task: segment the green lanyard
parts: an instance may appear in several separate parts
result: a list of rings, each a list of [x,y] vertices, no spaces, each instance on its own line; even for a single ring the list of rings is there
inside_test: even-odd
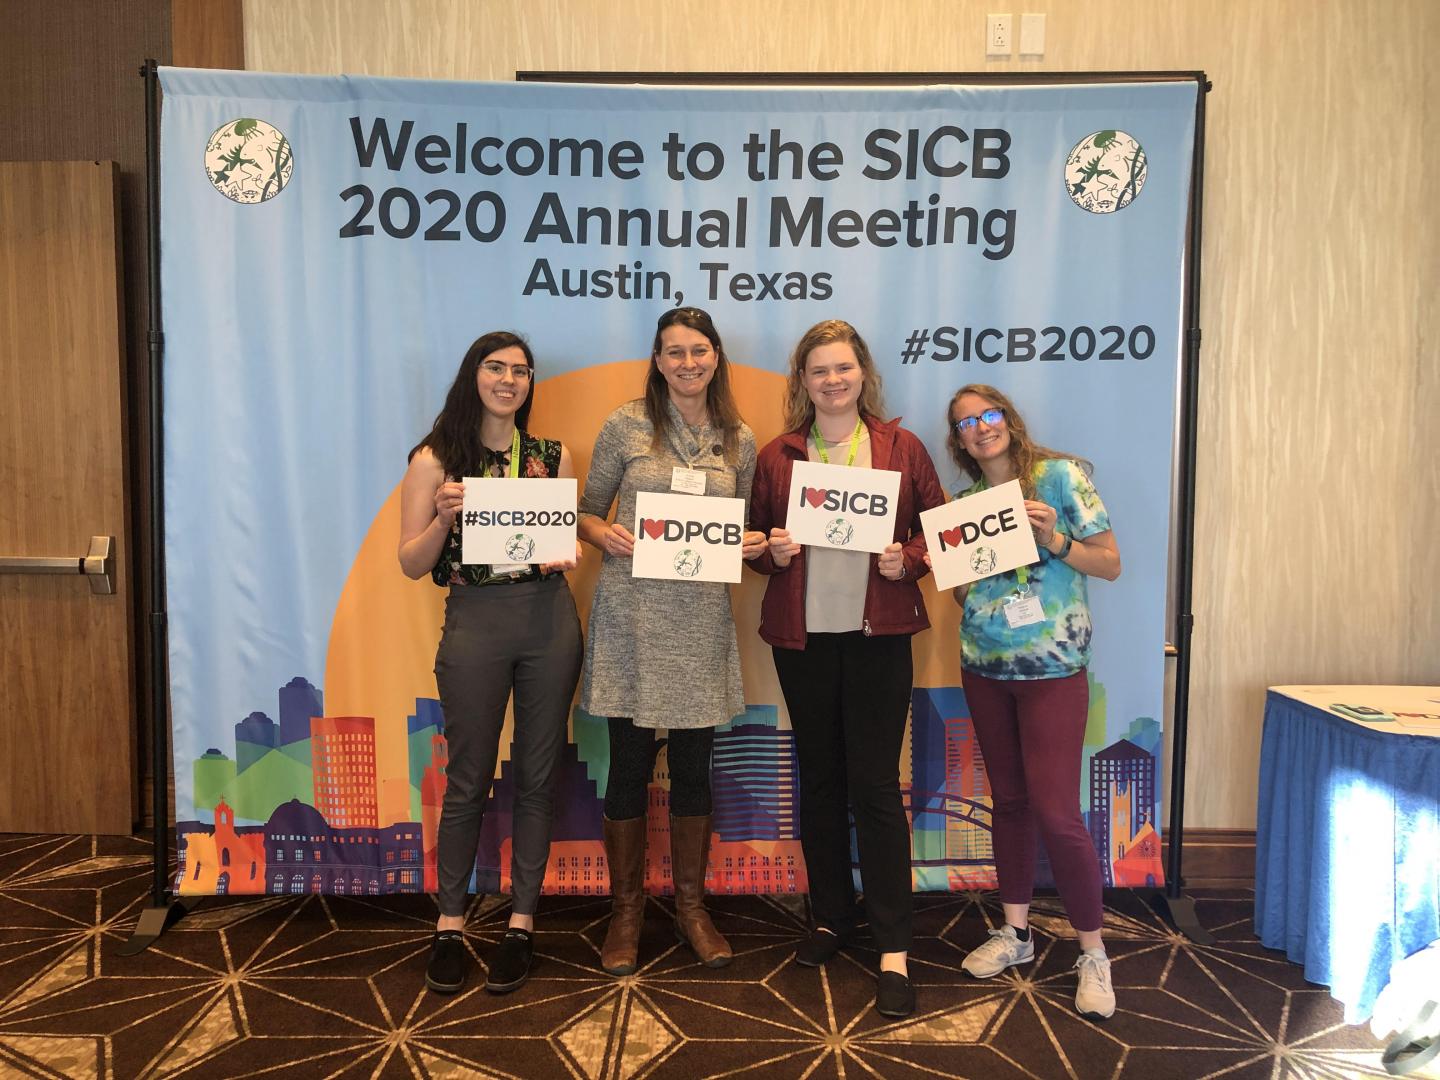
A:
[[[1028,565],[1023,565],[1015,569],[1016,576],[1021,594],[1028,592],[1029,578],[1030,574]],[[980,486],[976,493],[977,495],[981,491],[990,489],[989,483],[982,477]]]
[[[859,419],[851,438],[846,466],[853,466],[857,455],[861,435],[865,428],[864,421]],[[818,426],[818,420],[812,423],[812,433],[821,463],[830,464],[830,460]]]
[[[518,478],[519,474],[520,444],[520,434],[517,426],[513,433],[509,466],[509,478]]]

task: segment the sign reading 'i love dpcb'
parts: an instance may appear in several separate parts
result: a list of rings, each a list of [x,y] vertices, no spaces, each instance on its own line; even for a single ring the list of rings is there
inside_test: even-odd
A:
[[[632,577],[687,581],[738,582],[741,578],[742,549],[744,530],[744,499],[666,493],[638,492],[636,498],[635,541],[632,568]]]
[[[930,555],[937,589],[944,590],[1036,562],[1039,556],[1024,505],[1024,498],[1018,481],[1011,481],[1001,485],[923,512],[920,517]]]
[[[794,541],[805,545],[849,551],[880,552],[893,541],[900,480],[900,472],[798,461],[793,464],[786,527]]]

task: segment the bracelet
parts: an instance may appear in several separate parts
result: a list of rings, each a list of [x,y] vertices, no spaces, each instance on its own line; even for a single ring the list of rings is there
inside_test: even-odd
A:
[[[1058,553],[1053,553],[1053,557],[1063,561],[1069,554],[1073,545],[1073,538],[1067,534],[1061,534],[1064,541],[1062,547]]]

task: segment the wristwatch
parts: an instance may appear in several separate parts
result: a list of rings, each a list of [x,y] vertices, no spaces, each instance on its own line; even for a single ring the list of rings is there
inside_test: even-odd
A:
[[[1067,534],[1059,534],[1063,537],[1064,543],[1058,553],[1052,553],[1054,557],[1063,561],[1069,554],[1073,545],[1073,538]]]

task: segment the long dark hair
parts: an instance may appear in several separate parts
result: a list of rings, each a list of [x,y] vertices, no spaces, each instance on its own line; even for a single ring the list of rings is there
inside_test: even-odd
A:
[[[468,349],[429,434],[410,451],[411,458],[422,448],[429,447],[449,477],[478,476],[484,469],[484,448],[481,438],[481,426],[485,413],[477,388],[477,377],[480,364],[497,351],[513,347],[521,349],[532,373],[525,400],[514,415],[517,428],[525,430],[534,400],[534,358],[528,343],[515,332],[495,331],[481,336]]]
[[[652,345],[651,363],[647,375],[644,398],[646,414],[654,433],[652,446],[660,446],[669,420],[666,404],[668,397],[668,386],[658,364],[664,330],[677,325],[696,330],[708,339],[716,353],[717,365],[707,389],[707,409],[711,426],[721,431],[725,459],[733,464],[738,458],[739,432],[742,420],[732,392],[729,363],[719,335],[709,314],[701,309],[690,307],[670,309],[659,317]]]

